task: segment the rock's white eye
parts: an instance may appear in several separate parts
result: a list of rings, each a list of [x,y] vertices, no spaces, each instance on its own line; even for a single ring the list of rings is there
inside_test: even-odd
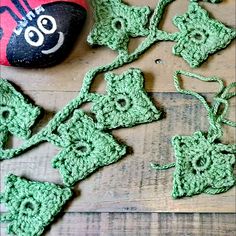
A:
[[[50,34],[54,33],[57,29],[56,19],[55,21],[54,17],[47,15],[41,15],[37,20],[37,24],[39,28],[42,32],[46,34]]]
[[[26,28],[24,35],[26,42],[32,46],[37,47],[38,47],[42,45],[44,41],[44,37],[42,33],[36,28],[32,26],[28,26],[30,27]]]

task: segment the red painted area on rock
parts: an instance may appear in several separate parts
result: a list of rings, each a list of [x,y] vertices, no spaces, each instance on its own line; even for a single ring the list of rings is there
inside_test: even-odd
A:
[[[0,31],[1,29],[0,36],[0,64],[8,66],[12,64],[9,59],[7,52],[7,47],[9,51],[9,43],[13,35],[17,30],[22,28],[26,28],[30,25],[31,21],[32,15],[36,18],[43,14],[43,11],[40,11],[40,6],[44,6],[50,5],[51,9],[52,4],[58,5],[60,3],[75,3],[86,10],[89,8],[85,0],[65,0],[61,1],[49,0],[35,0],[27,2],[26,0],[1,0],[0,11]],[[20,46],[17,50],[21,50]],[[30,24],[28,26],[27,20]],[[24,25],[25,21],[27,23]],[[37,15],[37,11],[39,14]],[[32,19],[35,20],[37,19]]]

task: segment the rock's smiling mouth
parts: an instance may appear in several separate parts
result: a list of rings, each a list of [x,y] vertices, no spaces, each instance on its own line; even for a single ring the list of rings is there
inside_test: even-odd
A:
[[[56,45],[50,49],[46,50],[45,50],[40,51],[44,54],[51,54],[55,52],[63,45],[64,41],[64,34],[61,32],[59,32],[59,37],[58,41]]]

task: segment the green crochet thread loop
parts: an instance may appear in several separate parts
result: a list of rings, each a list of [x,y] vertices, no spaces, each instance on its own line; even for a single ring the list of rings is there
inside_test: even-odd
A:
[[[49,183],[45,182],[37,182],[31,181],[18,177],[14,175],[10,175],[5,178],[5,189],[4,193],[1,193],[1,203],[4,203],[7,208],[8,208],[9,212],[4,215],[1,215],[1,222],[5,222],[8,223],[7,233],[11,235],[27,236],[31,235],[33,236],[37,236],[41,235],[47,225],[51,223],[56,215],[60,212],[67,200],[71,198],[73,192],[68,188],[63,188],[54,184]]]
[[[183,75],[206,82],[216,82],[219,84],[219,88],[218,92],[215,97],[223,91],[224,87],[223,81],[222,80],[215,77],[206,78],[202,76],[188,72],[179,70],[181,71],[176,71],[173,77],[174,79],[174,84],[177,91],[184,94],[189,95],[191,95],[197,98],[204,106],[208,113],[208,117],[210,124],[210,128],[211,128],[209,132],[210,135],[214,136],[213,140],[214,139],[220,138],[222,135],[222,131],[220,123],[219,125],[219,120],[217,120],[215,108],[214,110],[208,103],[204,97],[196,92],[190,90],[186,90],[182,88],[181,89],[181,84],[179,75]],[[229,106],[225,106],[224,114],[226,112],[228,107]]]
[[[202,0],[204,1],[214,3],[219,3],[223,0]],[[191,0],[189,1],[195,2],[202,1],[200,0]]]
[[[172,194],[173,198],[179,198],[185,196],[191,196],[202,193],[215,194],[227,191],[236,184],[233,168],[236,160],[236,144],[230,144],[226,145],[218,142],[217,140],[223,136],[222,125],[226,124],[235,128],[235,122],[229,121],[225,119],[229,108],[228,100],[235,96],[236,96],[236,92],[230,92],[232,88],[235,88],[236,84],[235,82],[226,87],[224,87],[222,80],[214,77],[206,78],[199,75],[184,71],[176,71],[173,77],[176,90],[182,94],[191,95],[197,98],[204,106],[208,112],[210,127],[207,134],[200,131],[196,132],[191,136],[176,136],[172,138],[172,145],[175,152],[176,162],[168,164],[162,166],[158,164],[151,164],[151,168],[158,170],[164,170],[175,167],[173,186]],[[219,85],[219,89],[214,98],[213,105],[208,104],[208,103],[204,97],[196,92],[182,88],[179,75],[183,75],[206,82],[217,82]],[[219,109],[223,103],[223,109]]]
[[[219,99],[223,100],[224,101],[229,100],[234,97],[236,96],[236,91],[234,92],[229,92],[234,88],[235,90],[236,86],[236,82],[234,82],[232,83],[225,88],[222,93],[219,97]],[[236,121],[231,121],[226,118],[223,118],[226,116],[222,117],[222,123],[226,124],[227,125],[232,127],[236,127]],[[221,102],[217,103],[216,102],[214,109],[215,109],[215,113],[217,113],[218,109],[219,109],[221,104],[219,103]],[[228,101],[227,104],[228,106]]]
[[[154,163],[149,164],[152,166],[150,167],[156,170],[165,170],[175,167],[175,161],[174,163],[170,163],[165,165],[160,165],[157,163],[154,164]]]

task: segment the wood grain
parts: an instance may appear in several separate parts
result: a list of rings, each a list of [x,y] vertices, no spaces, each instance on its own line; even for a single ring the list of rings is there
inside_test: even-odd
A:
[[[207,115],[201,104],[195,99],[189,96],[173,93],[154,93],[152,97],[156,105],[163,108],[166,114],[166,119],[149,124],[137,126],[131,129],[120,129],[113,132],[118,139],[125,143],[133,149],[133,154],[128,155],[116,164],[101,169],[83,181],[78,186],[79,196],[73,200],[66,210],[69,212],[107,212],[235,212],[235,188],[226,193],[214,196],[204,194],[190,198],[186,198],[179,200],[173,200],[171,196],[172,182],[172,174],[174,169],[162,172],[158,172],[150,168],[150,162],[168,163],[174,161],[173,151],[170,143],[171,137],[178,134],[189,135],[198,130],[206,130],[208,126]],[[50,144],[42,144],[26,154],[11,160],[6,160],[1,163],[1,173],[3,177],[10,172],[33,179],[43,181],[49,181],[57,183],[61,183],[60,176],[56,169],[52,169],[50,162],[52,158],[59,150]],[[50,113],[46,113],[41,125],[48,120],[51,115],[60,107],[64,106],[77,93],[65,92],[30,92],[30,96]],[[225,127],[225,137],[223,141],[226,143],[232,143],[236,139],[236,135],[233,128]],[[235,114],[235,103],[232,103],[232,115]],[[17,140],[13,139],[13,145],[17,145],[21,144]],[[210,93],[208,97],[213,97]]]
[[[227,213],[236,213],[236,187],[225,193],[214,196],[204,194],[179,200],[172,200],[171,195],[173,170],[158,172],[150,169],[150,162],[168,163],[174,160],[173,151],[170,143],[171,137],[177,134],[190,135],[197,130],[207,130],[208,125],[206,113],[200,103],[193,98],[177,94],[173,85],[172,76],[175,70],[183,69],[207,76],[215,76],[223,78],[227,84],[235,80],[236,43],[232,43],[225,49],[209,57],[207,61],[199,69],[190,69],[184,60],[171,54],[174,43],[170,42],[160,42],[151,47],[139,60],[114,72],[121,73],[131,67],[137,67],[143,70],[146,79],[145,84],[157,106],[165,110],[165,116],[163,120],[129,129],[121,129],[113,131],[114,136],[121,141],[132,147],[133,151],[118,163],[101,169],[77,185],[77,196],[66,206],[65,210],[51,227],[46,231],[45,235],[52,236],[94,236],[98,235],[107,236],[157,235],[212,236],[234,236],[236,231],[236,215]],[[93,23],[90,10],[87,23],[71,55],[60,65],[46,69],[25,69],[0,66],[0,75],[16,84],[40,106],[45,109],[45,115],[35,128],[34,133],[46,125],[53,115],[77,95],[81,87],[84,75],[91,68],[111,62],[117,54],[106,48],[92,48],[86,42],[86,38]],[[10,160],[1,162],[0,168],[1,182],[1,190],[3,190],[3,177],[9,172],[35,180],[62,183],[59,173],[51,167],[50,161],[59,150],[50,144],[42,144],[21,156]],[[231,27],[236,27],[235,11],[236,5],[236,0],[224,0],[222,4],[199,3],[210,12],[213,17]],[[173,16],[182,14],[186,11],[188,0],[178,0],[169,6],[165,14],[165,20],[161,24],[162,28],[170,32],[176,32],[176,28],[171,22]],[[211,99],[217,90],[215,83],[207,85],[190,79],[185,79],[183,85],[196,91],[203,92]],[[224,127],[225,135],[223,139],[223,143],[233,143],[236,139],[236,133],[232,128]],[[92,87],[93,91],[104,92],[105,85],[102,74],[96,78]],[[126,0],[133,5],[148,5],[153,9],[156,4],[156,0],[145,1],[137,0]],[[236,100],[231,103],[230,119],[235,120]],[[130,51],[134,50],[143,39],[133,39],[130,44]],[[14,138],[10,141],[9,146],[19,146],[23,141]],[[4,230],[5,225],[1,224],[1,236],[5,236]],[[162,63],[156,64],[155,59],[160,59]],[[5,210],[1,205],[1,212]]]
[[[196,213],[194,214],[154,213],[67,213],[58,218],[57,221],[49,228],[48,228],[44,235],[51,236],[131,236],[169,236],[173,235],[178,236],[235,236],[236,224],[235,226],[236,214],[200,214]],[[1,224],[1,236],[5,236],[4,228]]]
[[[108,236],[133,236],[137,235],[144,236],[165,236],[169,235],[182,236],[234,236],[236,228],[235,224],[236,218],[234,214],[174,214],[164,213],[160,214],[154,213],[113,213],[86,213],[84,214],[78,213],[65,214],[62,220],[60,220],[49,230],[47,235],[52,236],[63,236],[67,235],[70,236],[98,235]]]
[[[101,48],[91,48],[86,42],[86,38],[91,27],[92,23],[91,11],[87,21],[87,26],[82,33],[70,57],[63,63],[55,67],[47,69],[31,69],[33,70],[19,68],[19,69],[1,66],[1,76],[17,83],[23,90],[46,91],[79,91],[81,87],[82,81],[85,74],[88,70],[96,66],[106,64],[110,62],[115,58],[116,54],[109,49]],[[173,42],[162,42],[156,44],[150,49],[136,62],[122,68],[117,71],[121,72],[131,67],[137,67],[143,70],[147,78],[147,90],[154,92],[171,92],[175,91],[172,81],[172,75],[175,70],[183,69],[200,73],[206,76],[216,76],[221,77],[229,83],[235,80],[235,51],[235,42],[231,43],[226,49],[220,51],[212,56],[198,69],[191,70],[188,65],[183,59],[171,54]],[[207,10],[211,12],[214,17],[231,27],[236,27],[235,16],[235,6],[236,2],[233,0],[229,0],[219,4],[201,3]],[[164,29],[170,32],[176,32],[176,28],[171,22],[172,16],[183,14],[187,8],[187,0],[179,0],[170,5],[167,10],[165,20],[162,24]],[[191,84],[193,88],[197,88],[201,91],[206,92],[210,92],[215,91],[213,85],[205,86],[198,86],[198,83],[193,81]],[[147,4],[154,9],[157,0],[152,0],[145,2],[135,0],[125,1],[135,5],[140,5]],[[100,91],[105,87],[101,77],[95,81],[94,87]],[[139,40],[132,40],[130,47],[132,50],[137,47]],[[156,59],[161,59],[163,63],[159,64],[154,63]]]

